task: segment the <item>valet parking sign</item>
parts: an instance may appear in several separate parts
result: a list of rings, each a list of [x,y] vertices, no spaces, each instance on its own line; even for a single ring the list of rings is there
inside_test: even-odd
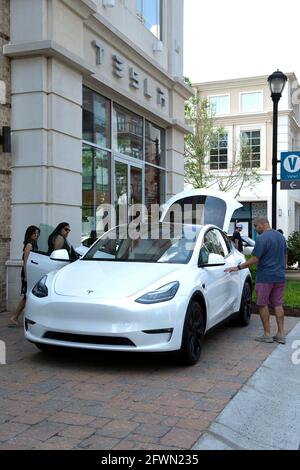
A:
[[[281,152],[281,190],[296,190],[300,189],[300,152]]]

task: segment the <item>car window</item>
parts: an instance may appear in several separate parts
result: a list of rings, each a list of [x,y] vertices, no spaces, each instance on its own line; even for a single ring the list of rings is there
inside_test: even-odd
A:
[[[232,253],[231,252],[233,248],[233,244],[231,240],[224,232],[220,231],[220,233],[222,237],[225,242],[228,252],[228,253]]]
[[[181,199],[174,203],[168,210],[164,218],[164,222],[202,225],[211,224],[219,227],[223,227],[226,214],[226,203],[221,198],[210,196],[201,196],[192,196]]]
[[[218,239],[222,247],[224,255],[221,256],[227,257],[229,253],[228,247],[226,243],[222,232],[220,231],[216,231],[217,233]]]
[[[215,229],[212,229],[207,232],[204,237],[203,245],[206,250],[211,254],[218,254],[223,256],[224,257],[228,255],[227,250],[226,251],[227,254],[225,254],[225,249],[226,247],[225,242],[223,246],[219,237],[219,231]]]
[[[40,224],[38,228],[39,228],[40,233],[39,237],[37,241],[37,247],[36,252],[42,255],[49,256],[48,251],[48,239],[49,235],[53,232],[54,228],[54,227],[44,224]]]

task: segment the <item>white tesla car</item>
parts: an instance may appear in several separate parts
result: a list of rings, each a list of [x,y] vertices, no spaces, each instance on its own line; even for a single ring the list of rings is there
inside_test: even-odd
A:
[[[87,252],[81,259],[60,269],[67,262],[67,253],[63,250],[53,253],[50,258],[37,253],[31,253],[28,263],[29,284],[41,277],[28,295],[25,313],[25,337],[43,350],[53,346],[57,346],[105,350],[144,352],[163,352],[178,351],[185,364],[195,364],[200,356],[203,338],[206,332],[231,317],[235,317],[240,325],[248,325],[251,314],[251,300],[252,282],[248,269],[229,274],[223,271],[242,262],[246,259],[234,248],[222,229],[230,224],[231,214],[241,205],[224,194],[214,191],[198,191],[179,194],[171,199],[164,207],[160,223],[153,226],[143,225],[131,226],[128,238],[128,226],[120,226],[103,235]],[[174,209],[184,205],[192,218],[192,223],[182,224],[174,221]],[[56,270],[46,274],[51,268]]]

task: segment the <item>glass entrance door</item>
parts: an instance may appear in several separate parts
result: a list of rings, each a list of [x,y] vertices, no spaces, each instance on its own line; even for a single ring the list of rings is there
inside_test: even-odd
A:
[[[115,164],[115,198],[116,220],[116,225],[128,224],[128,189],[129,191],[128,182],[128,165],[122,162],[116,161]]]
[[[115,197],[116,219],[116,224],[118,225],[127,224],[140,215],[135,206],[137,205],[141,205],[143,201],[143,171],[142,167],[138,167],[122,161],[116,160],[115,163]]]
[[[143,191],[142,190],[142,168],[130,166],[130,196],[129,217],[130,222],[138,217],[142,215],[140,210],[138,206],[142,204]]]

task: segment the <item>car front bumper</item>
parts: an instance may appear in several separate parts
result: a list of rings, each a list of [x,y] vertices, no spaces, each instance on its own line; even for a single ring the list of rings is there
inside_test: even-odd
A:
[[[181,346],[183,326],[189,299],[181,296],[177,296],[169,302],[147,305],[140,304],[130,299],[119,299],[113,302],[109,301],[83,300],[77,298],[54,295],[50,298],[38,299],[31,293],[28,297],[25,312],[25,338],[31,342],[59,346],[76,348],[102,350],[148,352],[163,352],[179,350]]]

